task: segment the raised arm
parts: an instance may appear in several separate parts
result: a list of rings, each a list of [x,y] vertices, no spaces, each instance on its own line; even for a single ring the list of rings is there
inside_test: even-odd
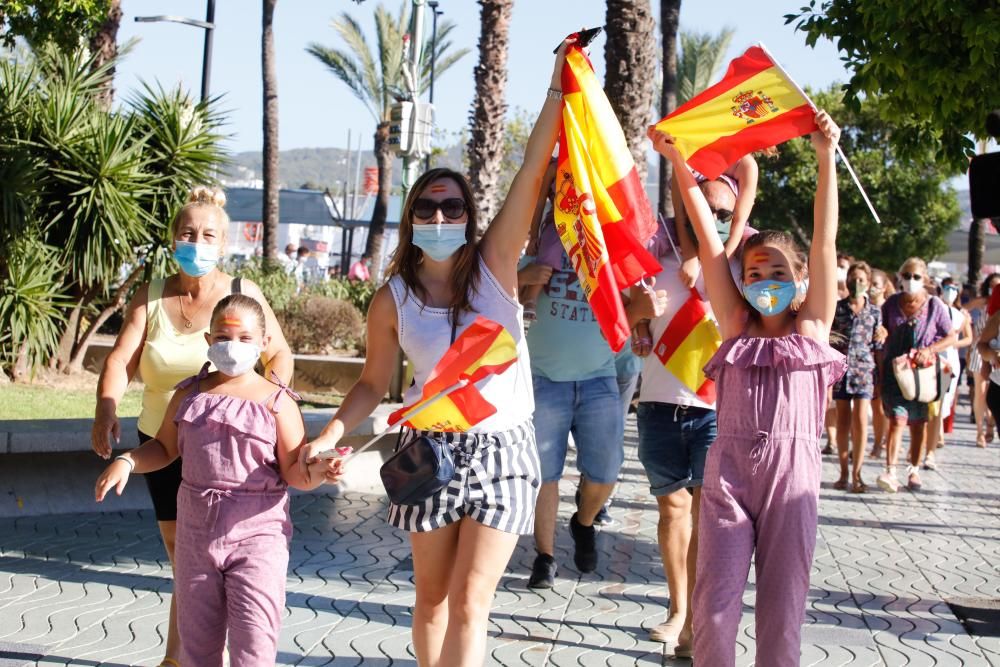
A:
[[[682,156],[674,145],[672,137],[650,126],[648,133],[653,142],[654,149],[670,160],[686,212],[691,222],[699,243],[699,254],[709,299],[724,340],[740,335],[747,316],[747,304],[733,282],[728,261],[709,206]]]
[[[542,185],[544,176],[558,136],[561,121],[562,101],[547,95],[542,109],[529,137],[522,165],[515,176],[502,208],[489,225],[480,243],[481,253],[490,270],[505,287],[512,296],[516,295],[516,269],[529,229]],[[561,92],[562,88],[561,77],[567,47],[574,42],[573,38],[564,41],[558,52],[550,84],[550,89]]]
[[[741,241],[754,204],[758,182],[759,172],[757,163],[752,154],[747,154],[738,161],[735,173],[739,187],[739,193],[736,200],[729,237],[725,244],[726,255],[731,258],[735,253]]]
[[[838,223],[838,197],[835,156],[841,130],[824,110],[816,114],[816,120],[819,130],[812,133],[810,138],[816,153],[818,164],[818,178],[814,209],[814,223],[809,255],[809,285],[807,295],[798,315],[796,324],[799,333],[824,342],[828,341],[837,301],[837,276],[836,238]]]

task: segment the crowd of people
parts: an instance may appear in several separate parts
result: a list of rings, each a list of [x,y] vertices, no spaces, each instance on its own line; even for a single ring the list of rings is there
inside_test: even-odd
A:
[[[441,356],[478,315],[500,323],[516,341],[517,361],[479,387],[496,413],[461,433],[414,432],[443,442],[454,457],[455,474],[438,490],[413,503],[389,503],[388,521],[411,537],[414,573],[413,646],[419,665],[481,665],[485,659],[488,619],[494,593],[521,535],[532,535],[537,554],[526,582],[529,588],[553,587],[562,565],[556,558],[561,483],[572,438],[580,481],[568,527],[576,570],[587,574],[599,568],[595,526],[603,524],[624,460],[624,423],[637,391],[638,452],[659,517],[657,535],[670,601],[666,616],[648,635],[703,665],[732,666],[749,567],[755,563],[757,663],[796,666],[816,535],[823,427],[841,462],[835,488],[861,493],[870,420],[876,445],[869,456],[886,459],[877,485],[892,493],[901,487],[896,471],[903,431],[911,433],[906,485],[915,491],[951,428],[961,367],[968,367],[979,445],[993,438],[985,407],[1000,412],[1000,299],[992,290],[1000,275],[990,275],[971,300],[951,281],[931,282],[924,260],[911,257],[892,275],[837,253],[836,123],[820,111],[811,140],[818,162],[812,238],[806,251],[787,233],[750,228],[758,167],[753,155],[741,159],[716,180],[691,172],[669,135],[650,129],[651,145],[672,163],[677,216],[661,222],[648,247],[662,269],[650,287],[634,287],[622,296],[634,338],[619,354],[610,350],[551,221],[553,153],[559,131],[562,64],[571,38],[558,51],[549,91],[502,209],[477,241],[476,196],[461,173],[433,168],[415,181],[403,206],[397,247],[367,315],[367,356],[361,376],[320,436],[309,443],[290,388],[292,357],[280,328],[257,285],[225,275],[218,267],[228,222],[220,193],[198,188],[171,224],[180,272],[140,287],[100,378],[92,447],[110,463],[96,484],[96,498],[124,490],[131,473],[144,473],[176,578],[164,666],[221,666],[227,637],[232,666],[274,665],[283,607],[290,527],[287,486],[309,489],[337,481],[349,464],[341,440],[383,401],[402,350],[415,376],[405,402],[415,402]],[[933,402],[905,397],[894,367],[900,357],[923,369],[941,358],[952,379]],[[121,435],[116,413],[127,383],[140,371],[145,385],[137,448],[114,456]],[[370,279],[366,258],[350,269],[359,280]],[[692,313],[695,327],[679,334],[674,322]]]

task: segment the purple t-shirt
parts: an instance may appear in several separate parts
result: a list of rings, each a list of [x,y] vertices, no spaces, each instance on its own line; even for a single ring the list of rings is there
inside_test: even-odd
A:
[[[942,301],[934,296],[930,296],[924,306],[915,316],[916,321],[915,332],[919,337],[915,342],[916,348],[925,348],[950,334],[952,329],[951,317],[948,309]],[[882,321],[888,332],[891,339],[895,331],[900,327],[906,324],[909,319],[901,310],[899,305],[903,293],[895,293],[888,298],[882,307]],[[904,342],[909,343],[909,338]]]

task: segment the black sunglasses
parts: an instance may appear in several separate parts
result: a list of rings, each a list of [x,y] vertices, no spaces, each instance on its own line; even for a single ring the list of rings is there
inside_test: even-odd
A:
[[[716,220],[722,223],[729,223],[733,220],[734,212],[726,209],[713,209],[709,208],[714,216],[715,216]]]
[[[433,217],[436,211],[440,210],[445,217],[451,219],[456,219],[461,217],[467,212],[466,202],[461,198],[449,198],[441,201],[425,198],[419,198],[414,201],[412,209],[414,216],[423,219],[429,219]]]
[[[923,278],[922,274],[905,272],[904,273],[900,273],[900,277],[905,280],[922,280]]]

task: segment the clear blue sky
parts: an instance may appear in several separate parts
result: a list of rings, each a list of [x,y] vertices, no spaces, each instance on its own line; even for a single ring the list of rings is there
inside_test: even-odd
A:
[[[368,111],[329,71],[303,49],[313,41],[329,46],[343,46],[330,24],[331,18],[346,11],[373,33],[374,0],[359,5],[350,0],[319,2],[308,0],[282,0],[276,5],[275,30],[279,84],[280,149],[345,146],[348,128],[363,136],[362,148],[371,149],[374,122]],[[729,56],[734,57],[755,42],[762,40],[802,85],[820,87],[848,78],[833,44],[822,41],[814,50],[804,44],[804,35],[783,24],[783,14],[801,6],[801,1],[750,3],[739,0],[684,0],[681,13],[682,29],[714,32],[725,25],[736,29]],[[180,83],[197,96],[200,90],[203,35],[201,29],[172,23],[135,23],[135,15],[172,14],[204,19],[205,0],[129,0],[122,4],[125,13],[119,34],[120,42],[139,37],[139,43],[118,69],[116,85],[119,96],[137,88],[140,80],[157,81],[168,87]],[[217,0],[211,93],[225,95],[223,106],[231,112],[232,151],[259,150],[261,143],[260,0]],[[602,25],[605,17],[605,3],[600,0],[516,0],[512,21],[507,97],[508,106],[533,110],[541,105],[551,72],[552,49],[562,36],[582,26]],[[456,46],[473,50],[435,83],[437,125],[446,130],[457,131],[467,124],[474,91],[472,71],[477,59],[479,8],[475,0],[439,0],[444,17],[458,24],[452,35]],[[591,55],[599,76],[603,77],[603,36],[593,43]],[[400,3],[390,0],[386,5],[395,13]],[[652,0],[654,15],[659,16],[659,1]]]

